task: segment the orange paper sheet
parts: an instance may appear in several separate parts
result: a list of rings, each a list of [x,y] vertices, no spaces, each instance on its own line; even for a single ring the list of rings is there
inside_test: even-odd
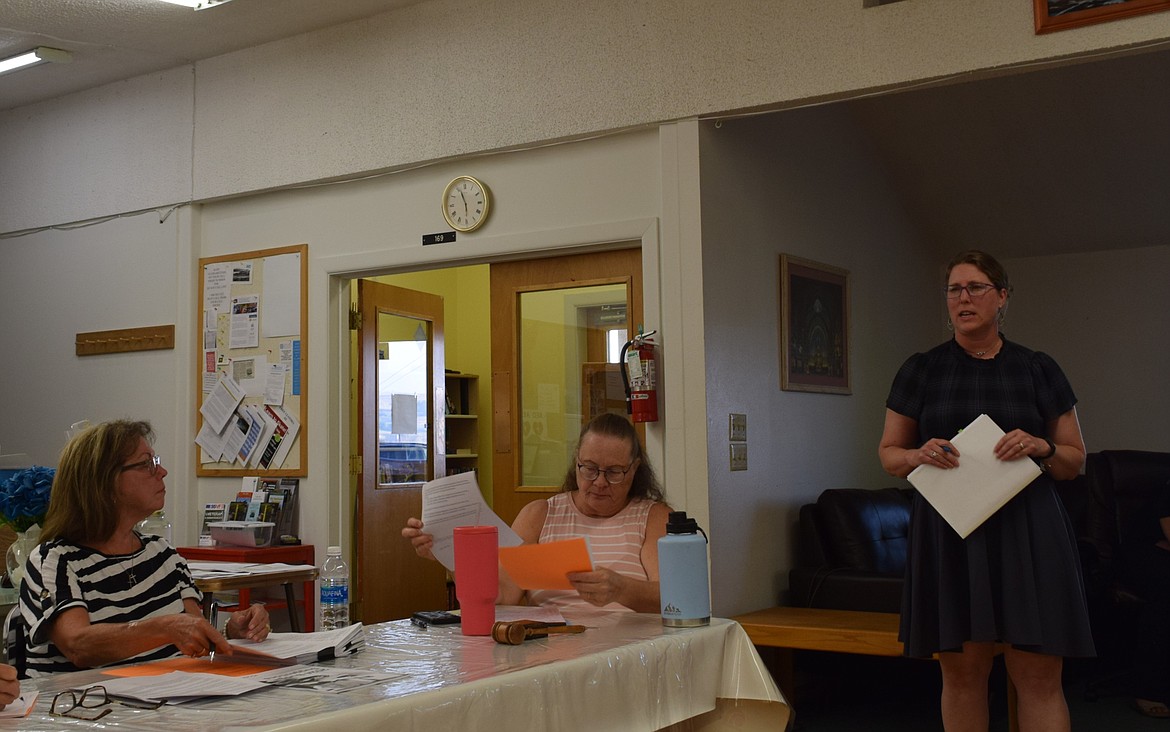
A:
[[[218,655],[213,663],[207,658],[178,657],[150,663],[116,667],[103,671],[103,674],[118,677],[145,677],[165,674],[174,671],[182,671],[190,673],[206,673],[236,677],[245,676],[271,670],[273,665],[262,665],[251,663],[242,663],[231,660],[230,656]]]
[[[587,572],[593,569],[586,541],[582,537],[561,541],[499,548],[499,557],[501,566],[511,579],[523,589],[573,589],[566,576],[569,572]]]

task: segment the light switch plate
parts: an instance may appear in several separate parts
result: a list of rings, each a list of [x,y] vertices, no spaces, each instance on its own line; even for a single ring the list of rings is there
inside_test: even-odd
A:
[[[729,416],[729,441],[734,442],[745,442],[747,438],[746,432],[747,428],[747,419],[746,414],[732,413]]]
[[[743,471],[747,470],[747,444],[742,443],[730,443],[730,471]]]

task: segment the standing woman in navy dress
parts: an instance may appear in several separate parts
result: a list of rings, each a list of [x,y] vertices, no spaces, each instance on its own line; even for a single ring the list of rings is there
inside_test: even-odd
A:
[[[1095,655],[1073,529],[1053,484],[1077,476],[1085,461],[1085,448],[1075,409],[1076,395],[1054,359],[1008,340],[999,332],[1011,290],[1006,271],[992,256],[976,250],[958,254],[947,267],[945,297],[954,338],[928,351],[911,356],[898,371],[889,394],[879,455],[885,471],[901,478],[923,463],[943,469],[958,467],[963,457],[949,439],[983,412],[989,415],[1006,433],[993,449],[998,460],[1037,460],[1044,472],[969,536],[961,539],[921,495],[915,494],[900,633],[908,657],[928,657],[938,652],[943,682],[941,712],[946,731],[988,730],[988,679],[997,643],[1006,644],[1005,666],[1017,690],[1020,728],[1026,731],[1069,731],[1070,719],[1061,681],[1063,657]]]

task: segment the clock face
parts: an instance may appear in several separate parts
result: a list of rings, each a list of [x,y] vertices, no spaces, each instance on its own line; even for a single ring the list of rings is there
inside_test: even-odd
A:
[[[461,176],[450,182],[443,193],[443,214],[449,225],[458,231],[472,231],[480,227],[487,219],[490,203],[487,189],[481,182],[469,176]]]

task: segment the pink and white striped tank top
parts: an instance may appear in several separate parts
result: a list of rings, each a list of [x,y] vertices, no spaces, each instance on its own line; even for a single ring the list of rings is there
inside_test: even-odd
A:
[[[649,578],[640,556],[645,537],[648,515],[655,502],[648,499],[636,498],[614,516],[605,518],[595,518],[584,515],[575,507],[571,492],[562,492],[548,499],[548,512],[539,537],[540,543],[579,537],[587,537],[595,565],[607,568],[622,575],[644,581]],[[538,590],[529,592],[530,600],[534,605],[551,604],[560,607],[596,607],[582,600],[575,591],[555,590]],[[629,610],[618,603],[611,603],[602,608],[609,610]]]

